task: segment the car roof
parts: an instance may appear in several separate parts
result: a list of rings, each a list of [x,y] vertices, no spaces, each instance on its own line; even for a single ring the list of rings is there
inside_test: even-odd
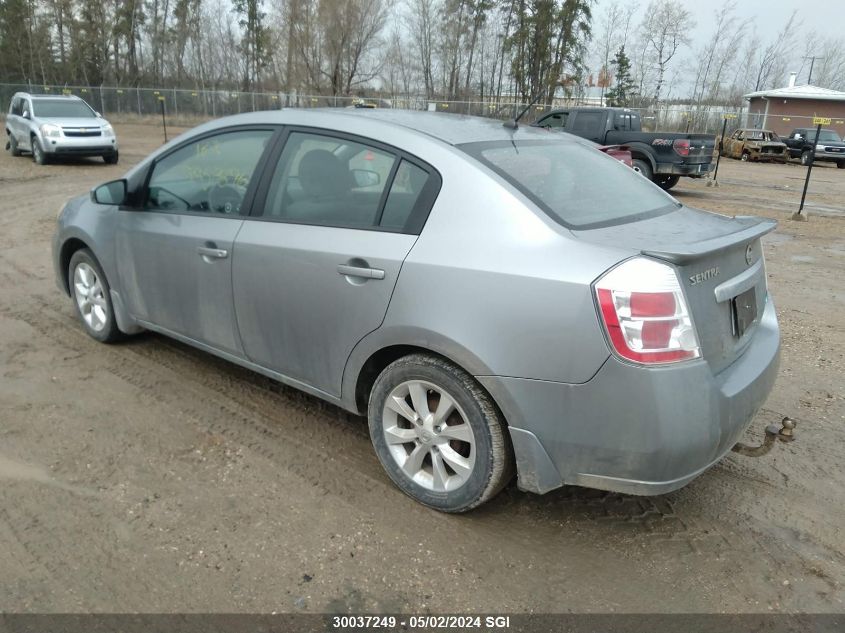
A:
[[[38,93],[19,93],[14,96],[23,96],[38,100],[45,99],[71,100],[78,101],[82,101],[82,99],[75,95],[66,95]]]
[[[520,124],[516,130],[505,128],[502,120],[456,114],[386,109],[374,109],[318,108],[312,109],[285,108],[278,110],[264,111],[231,116],[216,120],[201,127],[207,130],[233,125],[257,123],[287,125],[310,125],[354,132],[356,123],[363,119],[383,125],[387,128],[403,128],[434,138],[451,145],[457,145],[474,142],[549,139],[551,133],[543,129],[531,127],[527,121]],[[555,134],[554,139],[569,141],[564,135]]]

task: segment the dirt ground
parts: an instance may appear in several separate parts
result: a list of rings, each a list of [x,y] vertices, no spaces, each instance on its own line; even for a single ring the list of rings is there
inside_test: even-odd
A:
[[[50,258],[50,240],[57,211],[65,199],[124,172],[161,142],[158,127],[118,125],[122,146],[121,165],[111,168],[96,160],[37,167],[27,158],[0,157],[0,611],[75,612],[204,612],[208,611],[403,612],[845,612],[845,238],[845,170],[817,165],[809,194],[810,222],[788,221],[799,200],[804,168],[721,161],[719,189],[685,179],[674,193],[688,205],[730,214],[760,214],[781,220],[778,230],[764,241],[769,280],[784,336],[782,362],[776,388],[754,422],[748,441],[756,441],[765,425],[789,415],[798,422],[798,440],[757,459],[731,455],[681,491],[648,499],[568,487],[541,497],[517,491],[514,485],[481,510],[462,516],[441,515],[412,502],[389,483],[371,449],[364,420],[208,355],[151,333],[111,347],[93,342],[76,322],[70,301],[55,288]]]

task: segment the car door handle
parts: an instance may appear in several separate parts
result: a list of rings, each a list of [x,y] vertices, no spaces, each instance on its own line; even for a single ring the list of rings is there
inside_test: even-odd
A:
[[[365,278],[366,279],[383,280],[385,277],[385,271],[380,269],[347,265],[338,265],[337,268],[338,273],[345,276]]]
[[[228,250],[204,246],[199,246],[197,249],[198,254],[204,257],[214,258],[221,259],[228,257]]]

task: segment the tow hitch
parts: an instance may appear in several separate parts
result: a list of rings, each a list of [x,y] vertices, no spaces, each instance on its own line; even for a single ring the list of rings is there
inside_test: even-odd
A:
[[[777,440],[784,442],[791,442],[796,438],[794,433],[796,424],[790,417],[783,417],[780,427],[776,424],[771,424],[766,427],[763,442],[760,446],[752,446],[742,443],[736,443],[731,450],[742,455],[756,457],[766,455],[772,448]]]

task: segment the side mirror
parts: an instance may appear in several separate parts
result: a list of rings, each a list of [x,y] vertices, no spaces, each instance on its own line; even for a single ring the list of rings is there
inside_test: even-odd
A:
[[[31,119],[31,116],[29,111],[28,110],[24,110],[22,114],[22,117],[25,119]]]
[[[127,196],[127,181],[124,179],[119,179],[98,186],[91,190],[91,198],[93,202],[106,205],[120,205],[125,203]]]
[[[374,171],[358,169],[353,169],[351,172],[355,185],[358,188],[368,187],[377,185],[381,182],[380,175]]]

